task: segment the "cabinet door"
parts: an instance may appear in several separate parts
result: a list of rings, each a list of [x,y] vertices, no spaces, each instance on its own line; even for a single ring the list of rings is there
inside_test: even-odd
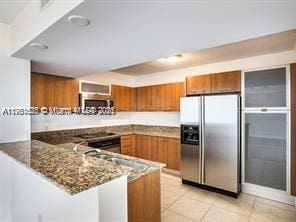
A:
[[[167,157],[167,167],[174,170],[180,170],[180,140],[178,139],[168,139]]]
[[[180,98],[185,96],[185,84],[184,82],[174,83],[175,89],[175,95],[173,107],[173,111],[180,111]]]
[[[288,83],[286,66],[281,68],[267,69],[254,71],[244,72],[245,97],[245,105],[244,103],[245,108],[261,109],[262,108],[288,108],[287,91],[287,87]]]
[[[54,102],[55,106],[60,107],[71,107],[78,106],[78,84],[77,80],[68,78],[60,77],[54,77]]]
[[[202,75],[198,76],[186,77],[187,91],[187,95],[195,95],[211,93],[211,75]]]
[[[69,78],[65,78],[65,88],[66,92],[65,93],[66,105],[69,107],[78,107],[79,105],[79,85],[78,80]]]
[[[149,160],[151,159],[151,138],[150,136],[142,135],[136,135],[136,147],[135,152],[137,157]]]
[[[114,106],[117,112],[118,111],[131,111],[132,109],[133,90],[131,87],[122,86],[116,85],[112,85],[112,90],[111,94],[113,98],[114,102]]]
[[[287,189],[286,179],[287,173],[287,145],[288,141],[287,134],[287,120],[289,113],[245,113],[245,125],[244,123],[245,131],[245,172],[245,182],[281,190],[286,191]]]
[[[127,111],[132,111],[133,109],[132,110],[133,98],[133,88],[131,87],[125,87],[125,91],[124,96],[125,94],[124,105],[125,103],[124,108],[124,110]]]
[[[131,148],[133,144],[132,145],[132,140],[131,135],[125,135],[121,136],[121,154],[127,155],[131,155]]]
[[[55,106],[54,101],[54,76],[39,74],[32,73],[31,76],[31,106],[36,107],[51,107]]]
[[[152,101],[152,105],[151,110],[154,111],[158,111],[160,110],[159,93],[160,89],[159,91],[160,86],[158,85],[154,85],[152,86],[151,87]]]
[[[116,111],[120,111],[120,99],[121,101],[120,94],[120,86],[116,85],[112,85],[111,88],[111,94],[113,98],[114,106],[114,107]]]
[[[145,103],[144,111],[151,111],[152,109],[152,88],[151,86],[147,86],[143,88],[145,88],[144,103]]]
[[[153,161],[167,164],[167,139],[163,137],[151,137],[151,160]]]
[[[212,80],[211,79],[212,85],[212,93],[216,93],[235,92],[240,92],[241,90],[241,71],[232,71],[230,72],[220,73],[214,74],[211,76]]]
[[[165,90],[164,93],[165,99],[164,108],[163,106],[163,111],[173,111],[174,108],[175,96],[176,89],[174,84],[165,84],[164,86]]]
[[[145,111],[145,87],[137,87],[136,90],[136,101],[137,111]]]
[[[158,102],[159,110],[160,111],[166,111],[167,105],[167,96],[166,98],[167,89],[165,84],[160,85],[158,86],[159,88],[159,92],[158,90],[159,96],[158,94],[159,98]]]

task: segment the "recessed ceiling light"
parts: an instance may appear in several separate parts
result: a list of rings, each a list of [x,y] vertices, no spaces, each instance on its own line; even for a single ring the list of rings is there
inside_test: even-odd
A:
[[[45,44],[35,43],[31,43],[30,46],[36,49],[43,50],[48,49],[48,46],[44,45]]]
[[[68,21],[77,26],[83,27],[89,25],[90,23],[89,19],[85,17],[78,15],[72,15],[68,17]]]
[[[182,57],[183,56],[179,54],[177,55],[176,55],[168,57],[163,58],[162,61],[168,63],[175,63],[179,61]]]

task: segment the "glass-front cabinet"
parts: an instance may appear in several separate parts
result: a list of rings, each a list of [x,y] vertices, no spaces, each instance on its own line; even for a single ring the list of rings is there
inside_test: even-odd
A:
[[[280,67],[282,68],[266,69],[262,70],[250,71],[244,73],[244,109],[258,109],[267,108],[271,109],[275,108],[280,109],[287,108],[289,104],[287,102],[287,82],[288,78],[287,71],[286,67]]]
[[[289,127],[290,123],[289,96],[289,71],[287,67],[281,67],[277,68],[257,70],[253,71],[247,71],[243,73],[243,106],[243,136],[243,160],[244,166],[243,179],[243,183],[251,184],[283,191],[289,191],[289,148]]]

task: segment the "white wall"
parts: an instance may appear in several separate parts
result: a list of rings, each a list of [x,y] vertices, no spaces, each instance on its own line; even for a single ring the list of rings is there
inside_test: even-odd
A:
[[[185,81],[186,76],[203,74],[235,70],[244,70],[268,67],[292,63],[296,61],[296,54],[294,50],[285,52],[259,56],[229,61],[199,66],[163,72],[137,76],[132,76],[122,75],[112,72],[91,75],[78,78],[81,79],[106,84],[114,84],[132,86],[140,86],[158,84],[172,82]],[[74,116],[32,116],[32,132],[73,128],[79,128],[95,126],[115,125],[122,124],[141,124],[152,125],[175,126],[179,126],[179,112],[129,112],[125,113],[119,113],[115,116],[108,119],[102,120],[96,117]]]
[[[0,107],[30,107],[30,62],[26,60],[17,59],[8,57],[8,51],[10,32],[9,26],[0,23]],[[30,116],[4,116],[0,113],[0,143],[5,142],[11,141],[26,140],[30,139]]]

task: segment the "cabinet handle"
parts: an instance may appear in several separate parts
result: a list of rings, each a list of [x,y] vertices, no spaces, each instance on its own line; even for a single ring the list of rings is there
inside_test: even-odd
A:
[[[224,88],[222,89],[218,89],[219,92],[224,91],[233,91],[235,89],[233,88]]]
[[[201,90],[192,90],[193,93],[198,93],[205,92],[205,90],[203,89]]]
[[[266,108],[262,108],[261,111],[263,112],[267,112],[269,110]]]

